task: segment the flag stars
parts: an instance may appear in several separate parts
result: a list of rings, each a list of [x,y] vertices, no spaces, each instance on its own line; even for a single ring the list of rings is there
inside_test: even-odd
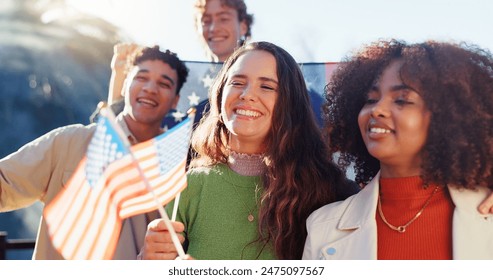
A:
[[[115,158],[117,146],[112,140],[112,136],[110,135],[106,135],[105,140],[103,152],[104,158],[103,165],[103,169],[107,167],[109,163],[115,160]]]
[[[197,92],[192,92],[192,95],[190,95],[187,97],[189,100],[189,104],[192,108],[192,106],[197,106],[199,104],[200,98],[196,93]]]
[[[117,159],[118,158],[117,155],[117,144],[115,143],[111,143],[109,158],[109,159],[108,163],[113,161]]]
[[[186,115],[186,114],[183,113],[179,111],[176,111],[171,114],[174,118],[175,122],[181,122]]]
[[[204,88],[210,88],[212,86],[213,80],[209,74],[208,74],[202,79],[203,85],[204,83]]]

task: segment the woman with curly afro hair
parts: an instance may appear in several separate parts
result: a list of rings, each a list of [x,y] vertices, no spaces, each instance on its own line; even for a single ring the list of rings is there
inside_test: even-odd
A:
[[[493,259],[493,212],[490,195],[493,188],[493,57],[489,52],[472,45],[430,41],[419,44],[409,44],[395,40],[374,42],[343,62],[326,88],[327,102],[324,108],[332,153],[339,152],[339,164],[344,167],[354,164],[357,182],[366,188],[342,202],[329,204],[314,212],[307,221],[308,234],[303,259]]]

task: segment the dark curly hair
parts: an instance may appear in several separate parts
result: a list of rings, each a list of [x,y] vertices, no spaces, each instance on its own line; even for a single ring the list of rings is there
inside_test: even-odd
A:
[[[240,22],[244,21],[246,23],[247,29],[245,36],[248,40],[251,36],[251,27],[254,21],[253,14],[247,14],[247,7],[244,0],[220,0],[222,6],[226,6],[232,8],[236,10],[238,15],[238,21]],[[207,0],[196,0],[194,6],[196,11],[194,15],[195,17],[195,21],[196,25],[200,25],[199,15],[204,14],[206,3],[207,5]]]
[[[417,91],[423,99],[431,115],[428,137],[423,150],[422,171],[421,175],[425,183],[449,184],[470,188],[477,186],[486,186],[493,189],[493,59],[490,52],[471,44],[429,41],[418,44],[409,44],[403,41],[393,40],[381,40],[364,47],[353,56],[344,59],[326,87],[326,102],[324,108],[327,131],[330,141],[331,153],[340,152],[338,164],[345,169],[354,162],[357,183],[366,184],[379,171],[379,161],[369,154],[362,139],[358,125],[358,115],[365,102],[370,88],[381,75],[384,69],[393,61],[397,59],[403,62],[400,72],[401,81]]]
[[[191,166],[213,165],[219,163],[227,164],[228,152],[228,138],[229,132],[220,118],[221,110],[222,93],[228,77],[228,71],[243,54],[253,51],[264,51],[273,55],[276,61],[278,84],[278,97],[273,111],[272,124],[266,140],[267,149],[264,154],[264,161],[268,167],[263,177],[264,190],[259,215],[259,242],[272,242],[277,257],[281,259],[301,259],[307,233],[305,225],[307,217],[315,210],[324,205],[335,201],[337,188],[344,188],[345,176],[330,159],[327,143],[323,138],[311,108],[309,96],[301,70],[292,56],[283,49],[271,43],[265,42],[255,42],[241,47],[228,58],[210,90],[210,110],[196,129],[192,138],[192,144],[199,156],[191,162]]]
[[[152,60],[159,60],[168,65],[177,72],[178,79],[177,84],[176,93],[178,96],[183,85],[186,81],[188,76],[189,70],[186,66],[184,62],[179,59],[176,53],[174,53],[169,50],[162,52],[159,47],[156,45],[152,47],[140,47],[134,51],[134,53],[127,58],[127,72],[134,66],[139,64],[145,61]]]

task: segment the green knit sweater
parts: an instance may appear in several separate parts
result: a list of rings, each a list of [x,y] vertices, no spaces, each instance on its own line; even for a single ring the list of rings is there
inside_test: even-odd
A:
[[[270,243],[263,247],[260,242],[256,241],[258,237],[258,200],[262,191],[262,185],[260,176],[242,176],[234,172],[227,166],[223,164],[219,164],[211,168],[196,168],[189,171],[187,176],[188,184],[187,188],[182,192],[178,207],[177,220],[183,222],[185,226],[185,235],[189,243],[187,253],[197,259],[216,259],[220,260],[235,259],[276,259]],[[167,212],[171,217],[174,201],[167,205]],[[248,217],[250,213],[256,218],[253,222],[248,221]],[[256,198],[256,186],[258,190]]]

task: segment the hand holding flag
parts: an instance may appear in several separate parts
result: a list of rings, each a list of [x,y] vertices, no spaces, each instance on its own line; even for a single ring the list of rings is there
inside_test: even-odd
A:
[[[162,205],[168,203],[178,193],[186,187],[186,178],[185,167],[194,115],[192,114],[185,120],[165,133],[150,140],[131,147],[125,137],[121,137],[121,130],[116,124],[110,110],[99,119],[95,133],[88,147],[87,152],[65,189],[45,208],[44,213],[50,236],[55,247],[66,259],[111,259],[117,243],[123,219],[157,209],[166,221],[167,216]],[[185,256],[177,237],[174,243],[181,257]]]

